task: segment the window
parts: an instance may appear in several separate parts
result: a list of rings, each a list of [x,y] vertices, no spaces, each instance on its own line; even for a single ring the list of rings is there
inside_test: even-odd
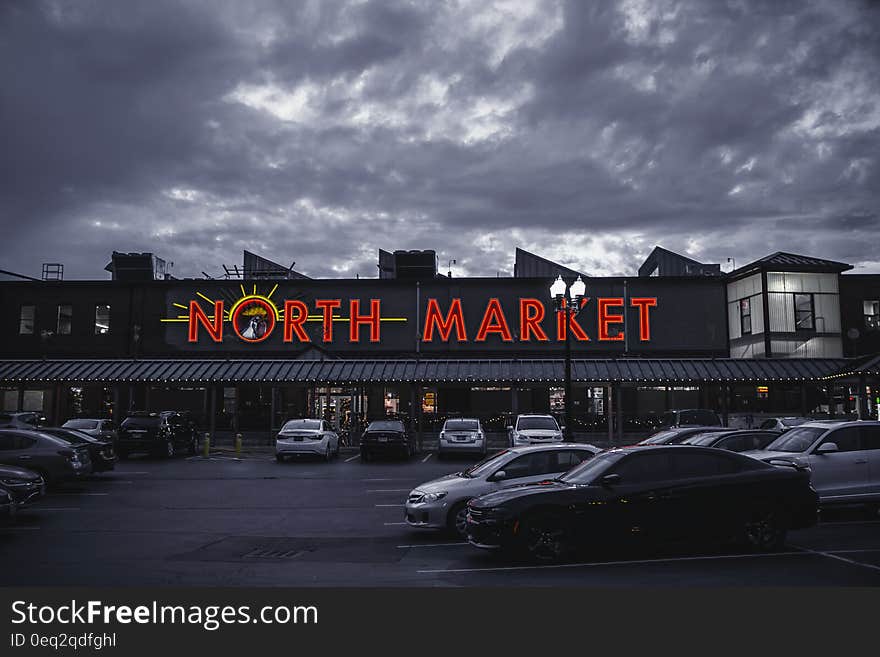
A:
[[[740,311],[741,333],[743,335],[750,335],[752,332],[751,311],[750,304],[750,299],[746,298],[739,301]]]
[[[865,328],[871,330],[876,329],[880,329],[880,300],[865,300],[863,303]]]
[[[72,306],[67,304],[58,305],[57,320],[57,335],[71,335],[72,313]]]
[[[861,426],[862,439],[863,443],[863,448],[867,450],[880,450],[880,426],[874,425]]]
[[[836,430],[827,435],[821,442],[820,445],[828,443],[833,443],[837,445],[839,452],[844,452],[857,451],[861,449],[860,431],[858,427],[845,427]]]
[[[796,330],[814,330],[815,326],[814,321],[814,306],[812,294],[794,294],[795,316],[795,326]]]
[[[735,462],[728,458],[714,454],[698,453],[677,453],[672,455],[673,467],[677,478],[705,477],[736,472],[739,468]]]
[[[99,304],[95,306],[95,335],[102,335],[110,333],[110,306],[105,304]]]
[[[523,455],[513,460],[499,469],[504,471],[507,479],[517,478],[530,476],[531,464],[531,455]]]
[[[20,316],[19,335],[33,335],[35,326],[35,306],[31,305],[22,305],[20,309]]]
[[[667,480],[672,478],[672,470],[668,452],[653,454],[641,454],[627,458],[620,463],[613,471],[621,476],[622,483],[626,485]]]

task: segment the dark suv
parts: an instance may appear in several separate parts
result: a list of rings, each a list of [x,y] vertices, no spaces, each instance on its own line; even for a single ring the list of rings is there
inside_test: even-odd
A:
[[[133,413],[119,425],[116,449],[119,458],[126,458],[130,453],[143,452],[165,458],[171,458],[180,453],[196,454],[198,450],[198,434],[196,425],[187,411],[163,411],[149,413],[145,412]]]

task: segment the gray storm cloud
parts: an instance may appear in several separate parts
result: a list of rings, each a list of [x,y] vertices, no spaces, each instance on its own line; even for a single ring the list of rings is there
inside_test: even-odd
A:
[[[0,210],[4,226],[0,267],[34,275],[44,261],[64,262],[68,277],[100,278],[111,249],[153,251],[174,262],[175,276],[197,276],[238,260],[244,247],[315,276],[374,276],[376,249],[434,248],[444,261],[456,257],[458,275],[509,274],[516,245],[595,274],[632,273],[656,243],[710,262],[745,261],[778,250],[804,252],[853,263],[859,271],[880,271],[875,245],[880,224],[880,10],[876,3],[830,0],[826,2],[522,2],[50,2],[20,1],[0,6]]]

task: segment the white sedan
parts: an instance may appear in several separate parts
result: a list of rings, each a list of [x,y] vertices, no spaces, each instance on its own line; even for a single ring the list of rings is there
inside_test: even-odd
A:
[[[307,455],[314,455],[322,457],[328,461],[339,454],[339,438],[326,421],[314,419],[291,419],[284,424],[276,437],[276,461],[283,462],[288,456]]]

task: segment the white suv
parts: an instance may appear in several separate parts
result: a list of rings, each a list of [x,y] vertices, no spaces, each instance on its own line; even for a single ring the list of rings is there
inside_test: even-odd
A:
[[[553,416],[544,414],[519,414],[513,426],[507,427],[509,434],[509,447],[515,447],[532,444],[548,444],[564,442],[563,432],[556,420]]]
[[[788,463],[806,465],[811,469],[811,481],[823,504],[846,503],[864,503],[874,505],[880,503],[880,421],[811,421],[788,430],[762,450],[743,453],[766,462],[781,465]]]

